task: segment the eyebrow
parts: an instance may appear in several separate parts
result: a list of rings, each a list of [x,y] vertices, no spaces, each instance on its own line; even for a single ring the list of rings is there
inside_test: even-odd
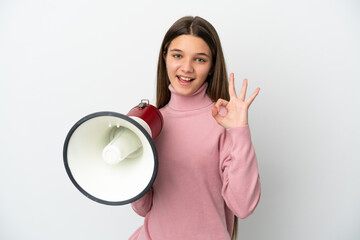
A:
[[[210,58],[210,56],[208,54],[200,52],[201,53],[196,53],[196,55],[206,56],[206,57]],[[178,49],[174,48],[176,49],[170,49],[170,52],[184,52],[180,49]]]

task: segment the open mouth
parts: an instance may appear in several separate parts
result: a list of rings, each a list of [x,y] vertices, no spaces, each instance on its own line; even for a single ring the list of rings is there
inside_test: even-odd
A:
[[[191,78],[182,76],[178,76],[177,74],[177,78],[180,84],[183,85],[189,85],[194,79],[195,81],[195,78]]]

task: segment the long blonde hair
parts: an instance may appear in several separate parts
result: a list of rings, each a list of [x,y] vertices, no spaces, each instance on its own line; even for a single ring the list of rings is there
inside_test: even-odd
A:
[[[191,35],[202,38],[206,42],[210,49],[213,57],[212,62],[211,74],[206,80],[208,83],[207,94],[214,102],[221,98],[226,100],[230,99],[228,91],[228,79],[225,61],[221,44],[220,39],[214,27],[209,22],[202,18],[197,16],[196,17],[186,16],[176,21],[169,29],[165,35],[161,46],[158,58],[157,81],[157,85],[156,104],[158,108],[161,108],[169,102],[170,98],[170,92],[168,88],[170,81],[167,73],[165,60],[163,56],[167,54],[168,48],[172,40],[181,35]],[[237,236],[237,226],[238,220],[236,216],[234,216],[234,223],[232,236],[231,240],[236,240]]]

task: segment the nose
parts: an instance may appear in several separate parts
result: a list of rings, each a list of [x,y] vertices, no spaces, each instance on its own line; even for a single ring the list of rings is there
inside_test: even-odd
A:
[[[184,59],[181,70],[185,73],[190,73],[194,72],[193,64],[191,59]]]

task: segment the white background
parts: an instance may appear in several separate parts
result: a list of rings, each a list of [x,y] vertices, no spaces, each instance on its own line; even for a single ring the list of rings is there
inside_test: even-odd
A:
[[[135,214],[129,206],[107,206],[89,200],[72,185],[63,166],[62,147],[67,133],[75,122],[89,113],[107,110],[125,113],[144,97],[155,103],[155,80],[158,51],[164,34],[174,21],[185,15],[198,15],[213,23],[221,38],[229,72],[235,72],[238,92],[243,78],[249,78],[248,94],[258,87],[262,89],[250,109],[250,127],[258,158],[262,185],[261,201],[253,215],[239,222],[239,239],[301,240],[305,239],[338,240],[360,239],[360,144],[360,96],[360,5],[359,1],[343,0],[334,1],[316,0],[290,1],[281,0],[213,1],[114,1],[91,1],[1,0],[0,5],[0,106],[1,113],[0,136],[0,239],[9,240],[27,239],[46,240],[68,239],[107,240],[127,239],[142,223],[143,219]]]

